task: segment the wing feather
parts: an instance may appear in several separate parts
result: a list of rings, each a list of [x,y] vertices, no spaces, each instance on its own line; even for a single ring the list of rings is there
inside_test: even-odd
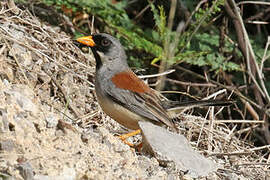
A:
[[[175,127],[171,120],[166,110],[162,107],[161,102],[158,96],[154,93],[152,89],[141,80],[131,71],[126,71],[128,72],[123,72],[116,75],[112,77],[111,81],[115,87],[107,88],[105,89],[114,89],[106,92],[116,103],[120,104],[125,107],[131,111],[141,115],[142,116],[153,121],[153,122],[165,124],[170,127]]]

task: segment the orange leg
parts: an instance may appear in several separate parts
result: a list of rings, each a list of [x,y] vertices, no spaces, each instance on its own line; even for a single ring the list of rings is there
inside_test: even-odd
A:
[[[132,147],[134,146],[134,144],[127,142],[126,139],[130,137],[134,136],[141,133],[141,131],[139,128],[138,130],[125,134],[124,134],[118,137],[124,142],[124,143]]]

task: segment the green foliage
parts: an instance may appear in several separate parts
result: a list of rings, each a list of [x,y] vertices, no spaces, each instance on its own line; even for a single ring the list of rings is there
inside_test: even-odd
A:
[[[166,26],[166,16],[164,10],[162,6],[159,7],[159,13],[158,11],[154,5],[154,4],[149,2],[150,4],[151,9],[153,13],[154,18],[158,33],[159,37],[160,37],[160,41],[163,45],[164,49],[157,54],[156,53],[156,57],[152,60],[151,64],[154,64],[161,60],[166,60],[166,49],[165,51],[166,43],[166,42],[171,35],[169,30]],[[170,60],[168,59],[167,59],[168,62]]]
[[[185,52],[180,52],[170,59],[166,59],[166,55],[164,51],[155,58],[152,63],[162,60],[167,60],[170,65],[177,64],[184,62],[200,66],[210,66],[212,70],[216,71],[223,70],[221,71],[232,70],[240,70],[240,66],[232,62],[228,62],[224,56],[218,52],[219,42],[219,37],[217,33],[213,35],[209,35],[209,33],[197,33],[195,34],[191,43],[187,43],[187,40],[195,26],[191,30],[186,32],[181,35],[177,49],[185,48]],[[151,9],[154,15],[154,19],[159,33],[160,37],[162,37],[162,43],[164,48],[169,45],[175,41],[177,36],[176,32],[170,31],[166,26],[166,16],[162,7],[159,7],[159,13],[154,5],[150,3]],[[213,10],[209,13],[210,6],[203,9],[199,9],[195,16],[197,23],[194,25],[198,25],[205,15],[206,17],[202,24],[206,24],[213,18],[212,16],[221,10],[220,6],[224,4],[224,0],[220,0],[213,6]],[[226,46],[225,51],[230,52],[234,50],[234,46],[226,41]],[[168,42],[166,45],[166,41]]]
[[[164,40],[164,36],[166,36],[166,32],[169,30],[166,27],[166,16],[164,10],[165,9],[161,6],[159,6],[160,14],[154,5],[153,3],[150,3],[151,10],[152,10],[155,22],[156,25],[158,30],[159,36],[161,40]]]
[[[224,0],[217,0],[217,2],[211,6],[204,7],[199,9],[194,15],[195,23],[192,24],[189,31],[185,32],[181,38],[178,48],[183,48],[184,46],[187,55],[190,54],[193,56],[188,56],[188,58],[181,59],[182,53],[177,54],[175,60],[176,58],[176,63],[183,62],[183,61],[194,65],[203,66],[210,66],[210,70],[217,71],[221,70],[224,71],[228,71],[235,70],[240,71],[240,66],[232,62],[227,61],[223,54],[219,53],[219,35],[217,31],[210,32],[205,33],[203,32],[196,32],[191,41],[187,43],[186,41],[189,36],[191,36],[191,32],[196,29],[197,25],[201,25],[202,27],[207,26],[209,32],[209,23],[211,22],[215,15],[221,11],[220,7],[224,5]],[[229,53],[234,51],[235,47],[226,40],[225,39],[225,44],[224,51]]]
[[[199,24],[200,21],[199,20],[203,18],[206,14],[206,18],[204,22],[202,22],[206,24],[203,24],[203,26],[207,24],[208,22],[212,20],[213,16],[221,11],[221,8],[220,7],[224,5],[225,1],[226,0],[217,0],[216,4],[213,4],[212,11],[210,11],[211,6],[208,3],[207,5],[209,6],[202,8],[201,8],[196,12],[194,16],[196,20]],[[211,13],[208,13],[209,12]]]
[[[265,39],[266,41],[265,37],[260,36],[262,35],[258,35],[254,37],[250,36],[250,41],[256,57],[258,62],[260,62],[262,60],[264,52],[265,51],[263,46],[261,46],[265,44]]]
[[[215,71],[238,70],[240,69],[239,65],[226,61],[226,57],[218,52],[219,42],[219,37],[217,33],[213,35],[208,33],[197,33],[192,37],[192,41],[187,41],[192,34],[195,28],[199,24],[201,19],[205,16],[208,17],[200,24],[207,24],[212,19],[214,15],[220,12],[220,7],[224,4],[224,0],[218,0],[216,4],[212,7],[212,11],[210,11],[210,6],[198,10],[194,17],[195,22],[193,27],[192,25],[189,30],[183,33],[178,37],[177,33],[168,29],[166,25],[167,24],[166,19],[167,19],[165,11],[162,6],[157,7],[149,1],[151,9],[153,13],[154,20],[156,25],[156,29],[151,29],[143,31],[140,27],[134,24],[127,14],[124,9],[126,6],[128,1],[120,1],[113,5],[110,0],[104,0],[100,1],[92,0],[42,0],[48,5],[53,5],[59,8],[63,5],[71,9],[75,12],[77,11],[92,14],[100,20],[104,22],[105,26],[104,31],[108,31],[118,37],[127,50],[135,50],[140,52],[147,53],[153,58],[152,63],[162,60],[168,61],[169,65],[177,64],[184,62],[200,66],[209,65],[210,69]],[[130,60],[135,61],[131,64],[139,65],[143,64],[138,55],[137,57],[133,55]],[[234,47],[226,42],[226,52],[234,51]],[[174,49],[166,48],[175,42],[177,37],[179,42]],[[176,54],[172,57],[168,56],[169,53]],[[186,49],[181,53],[180,49]],[[170,51],[174,51],[176,53],[171,53]],[[75,36],[79,36],[78,32]]]
[[[219,36],[216,31],[211,33],[198,33],[196,34],[191,42],[190,50],[191,50],[203,52],[205,53],[197,59],[198,58],[193,58],[187,59],[187,63],[188,62],[192,64],[200,66],[204,66],[207,65],[211,67],[211,70],[215,70],[230,71],[235,70],[240,71],[240,67],[239,65],[234,63],[235,62],[230,62],[226,61],[226,57],[225,57],[220,53],[219,52]],[[230,53],[235,49],[234,45],[225,40],[225,42],[224,51]],[[240,51],[237,51],[239,55],[240,55]]]
[[[91,14],[97,17],[105,23],[108,28],[107,29],[110,33],[114,34],[116,33],[122,37],[121,42],[124,44],[128,44],[127,49],[135,49],[146,52],[154,56],[158,56],[162,52],[162,48],[156,42],[150,41],[151,37],[147,38],[146,34],[142,31],[140,27],[136,26],[129,18],[127,14],[124,10],[124,8],[126,5],[127,1],[121,1],[115,4],[111,4],[111,0],[104,0],[100,1],[94,0],[43,0],[46,4],[51,5],[56,5],[59,9],[63,5],[69,8],[71,8],[74,12],[78,11],[82,12],[83,11],[89,14]],[[137,58],[131,58],[134,60]],[[141,61],[138,58],[137,61]],[[140,63],[134,63],[137,64],[142,64]],[[158,39],[157,37],[154,39]]]

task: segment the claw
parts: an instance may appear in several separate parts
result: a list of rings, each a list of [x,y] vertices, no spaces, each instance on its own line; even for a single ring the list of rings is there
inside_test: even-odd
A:
[[[131,143],[129,143],[126,139],[130,137],[134,136],[141,133],[141,131],[139,128],[138,130],[125,134],[124,134],[118,137],[123,141],[123,142],[131,147],[134,147],[135,145]]]

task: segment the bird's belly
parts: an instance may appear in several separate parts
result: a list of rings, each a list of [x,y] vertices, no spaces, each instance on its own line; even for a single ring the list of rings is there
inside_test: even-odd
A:
[[[101,98],[97,92],[98,101],[101,107],[105,113],[122,125],[127,128],[130,129],[136,130],[139,129],[138,121],[145,120],[144,118],[134,113],[122,106],[116,103],[109,99]]]

